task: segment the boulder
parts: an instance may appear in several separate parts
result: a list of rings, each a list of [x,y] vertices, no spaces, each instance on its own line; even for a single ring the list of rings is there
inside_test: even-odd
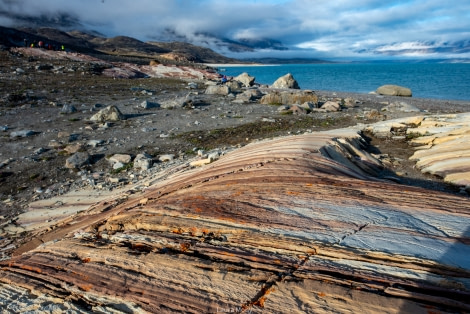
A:
[[[143,153],[137,155],[134,161],[134,166],[133,164],[134,169],[148,170],[148,169],[152,167],[152,157],[149,155],[145,153]]]
[[[230,94],[231,91],[229,86],[225,85],[210,85],[212,86],[208,86],[205,92],[205,94],[214,95],[222,95],[226,96],[226,95]]]
[[[290,111],[295,114],[306,114],[307,112],[307,110],[300,105],[295,104],[290,107]]]
[[[262,97],[264,95],[257,89],[248,89],[241,93],[236,96],[236,101],[241,102],[247,102],[254,101]]]
[[[328,112],[334,112],[339,111],[341,110],[341,106],[338,102],[332,101],[328,101],[324,103],[320,108]]]
[[[245,72],[241,74],[234,78],[234,80],[239,82],[243,84],[246,87],[252,87],[255,81],[255,77],[250,76],[248,73]]]
[[[125,115],[121,113],[119,109],[116,106],[112,105],[101,110],[94,115],[90,118],[90,121],[96,122],[115,121],[126,120]]]
[[[300,88],[297,82],[294,78],[291,73],[289,73],[279,78],[272,84],[271,88],[290,89],[300,89]]]
[[[225,85],[229,87],[231,91],[236,90],[240,90],[243,86],[244,85],[240,82],[235,80],[232,80],[225,83]]]
[[[84,166],[88,164],[89,164],[90,158],[89,154],[86,152],[78,152],[66,159],[66,163],[65,167],[71,169],[79,169]]]
[[[412,93],[411,89],[404,87],[396,85],[384,85],[379,87],[376,91],[378,94],[383,95],[392,96],[396,96],[411,97]]]
[[[293,104],[302,104],[306,102],[310,102],[316,104],[318,101],[318,97],[313,91],[307,90],[302,91],[274,91],[263,96],[260,101],[261,104],[273,104],[271,105],[280,104],[290,105]]]
[[[73,154],[78,152],[82,150],[83,150],[83,145],[79,143],[75,143],[77,144],[71,144],[66,146],[64,149],[68,154]]]
[[[64,104],[62,108],[61,109],[61,113],[64,114],[69,114],[77,112],[77,110],[73,105],[69,104]]]
[[[130,155],[126,154],[115,154],[109,158],[109,162],[113,163],[117,163],[119,162],[125,164],[131,162],[132,158]]]
[[[163,162],[172,161],[173,161],[175,156],[172,154],[163,154],[165,155],[160,155],[159,157],[159,161]]]

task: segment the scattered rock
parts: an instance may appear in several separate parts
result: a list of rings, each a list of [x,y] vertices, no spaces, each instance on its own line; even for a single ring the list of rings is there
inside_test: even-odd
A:
[[[76,144],[67,145],[64,149],[67,153],[72,154],[76,153],[82,150],[83,150],[83,145],[78,143]]]
[[[63,107],[62,107],[60,112],[63,114],[69,114],[77,112],[77,109],[72,105],[68,104],[64,104]]]
[[[12,138],[21,137],[29,137],[37,134],[39,133],[32,130],[21,130],[19,131],[14,131],[10,133],[10,137]]]
[[[160,104],[146,100],[142,102],[139,107],[143,109],[147,109],[158,108],[160,107]]]
[[[172,161],[174,160],[174,155],[172,154],[163,154],[165,155],[160,155],[159,157],[159,161],[163,162]]]
[[[300,89],[300,88],[297,82],[294,78],[291,73],[289,73],[279,78],[272,84],[271,88],[288,89]]]
[[[376,92],[381,95],[394,96],[411,97],[412,93],[411,89],[404,87],[396,85],[384,85],[377,88]]]
[[[105,142],[102,140],[89,140],[87,143],[87,145],[92,147],[96,147],[103,144]]]
[[[397,112],[420,112],[422,111],[415,106],[404,102],[394,102],[396,103],[392,103],[387,106],[386,106],[381,109],[382,111]]]
[[[101,110],[90,118],[90,121],[96,122],[115,121],[125,120],[125,117],[116,106],[112,105]]]
[[[84,166],[89,164],[90,158],[89,154],[86,152],[78,152],[66,159],[66,163],[65,167],[71,169],[79,169]]]

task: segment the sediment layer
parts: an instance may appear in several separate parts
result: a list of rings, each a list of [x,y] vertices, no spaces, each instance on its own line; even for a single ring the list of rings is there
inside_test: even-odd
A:
[[[250,144],[224,156],[219,160],[203,167],[179,171],[152,185],[144,191],[100,202],[59,225],[37,230],[33,239],[18,249],[12,259],[0,263],[0,304],[10,310],[33,308],[84,311],[214,312],[250,310],[254,312],[386,312],[442,310],[469,311],[470,283],[470,207],[466,197],[401,185],[374,177],[381,164],[362,150],[365,141],[352,129],[293,136]]]

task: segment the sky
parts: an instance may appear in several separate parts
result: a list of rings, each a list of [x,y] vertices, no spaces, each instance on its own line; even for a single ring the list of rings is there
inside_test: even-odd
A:
[[[330,59],[444,58],[470,58],[470,0],[400,0],[394,1],[372,0],[178,0],[0,0],[0,26],[16,26],[30,23],[32,17],[39,17],[47,26],[97,31],[107,37],[122,35],[133,37],[143,41],[166,41],[179,40],[209,47],[231,57],[296,57]],[[277,50],[266,48],[252,52],[236,53],[229,51],[219,38],[234,40],[253,39],[268,39],[280,42],[285,49]]]

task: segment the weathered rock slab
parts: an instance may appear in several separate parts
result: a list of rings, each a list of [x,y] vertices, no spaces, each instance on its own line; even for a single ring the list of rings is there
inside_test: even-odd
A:
[[[154,312],[214,312],[231,309],[260,312],[324,311],[402,311],[426,312],[430,306],[439,311],[469,311],[470,283],[470,206],[466,197],[402,185],[375,178],[373,174],[380,169],[380,162],[362,149],[365,144],[357,129],[353,128],[281,138],[250,144],[200,168],[176,171],[155,182],[144,191],[100,202],[50,229],[36,230],[36,237],[19,248],[10,260],[0,262],[0,304],[43,307],[61,304],[72,310],[68,303],[72,294],[92,310],[108,312],[117,309]],[[14,299],[22,290],[35,291],[35,298],[26,293],[20,300]]]

